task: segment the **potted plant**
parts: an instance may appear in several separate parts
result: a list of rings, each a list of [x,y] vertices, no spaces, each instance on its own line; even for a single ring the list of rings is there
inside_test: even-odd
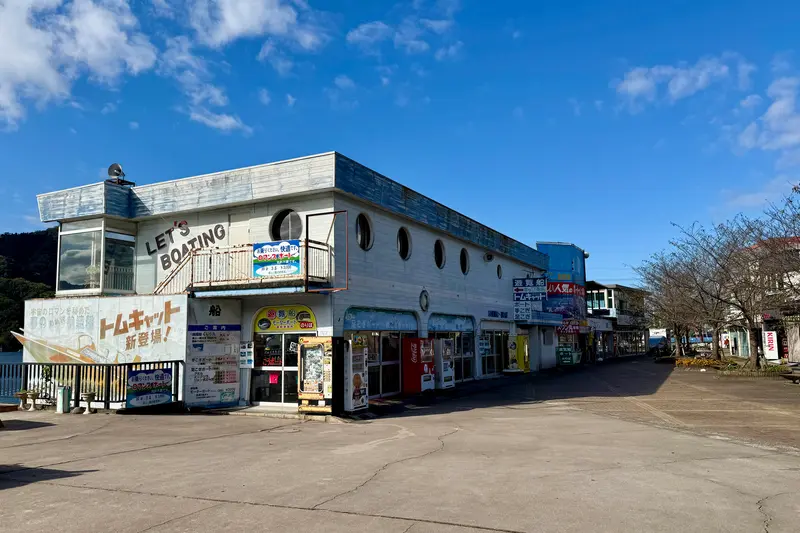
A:
[[[91,403],[95,400],[96,394],[95,392],[86,392],[81,394],[81,398],[86,404],[86,409],[83,414],[91,414]]]
[[[20,410],[24,410],[28,395],[28,391],[26,389],[22,388],[21,388],[14,396],[18,398],[20,402],[18,409]]]

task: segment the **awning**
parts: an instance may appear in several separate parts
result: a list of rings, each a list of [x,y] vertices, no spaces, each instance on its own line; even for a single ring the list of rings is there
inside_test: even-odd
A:
[[[430,315],[428,322],[428,331],[455,332],[470,332],[474,331],[474,318],[467,316],[460,316],[434,313]]]
[[[405,311],[365,308],[348,308],[345,312],[343,330],[350,331],[418,331],[417,319],[414,313]]]

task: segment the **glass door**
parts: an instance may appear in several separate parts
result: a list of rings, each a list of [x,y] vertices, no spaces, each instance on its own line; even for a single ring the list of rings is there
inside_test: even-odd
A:
[[[400,333],[390,332],[385,332],[381,334],[381,367],[380,372],[381,396],[389,396],[399,394],[401,391],[401,337]]]
[[[254,365],[251,382],[251,404],[297,404],[298,368],[298,347],[300,334],[256,334],[254,340]],[[312,336],[304,332],[303,336]]]

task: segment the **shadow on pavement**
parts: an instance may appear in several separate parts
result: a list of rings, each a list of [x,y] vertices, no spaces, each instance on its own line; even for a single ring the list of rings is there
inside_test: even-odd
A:
[[[47,468],[32,467],[28,467],[18,464],[12,464],[6,465],[0,464],[0,491],[23,486],[42,481],[48,481],[76,477],[86,473],[96,472],[96,470],[70,471],[66,471]]]
[[[518,374],[458,384],[454,389],[402,398],[370,401],[370,412],[373,416],[384,417],[417,416],[458,412],[487,407],[512,407],[516,405],[528,405],[547,401],[575,399],[591,397],[647,396],[656,393],[674,371],[673,365],[656,364],[651,356],[642,355],[608,360],[602,363],[551,369],[535,374]],[[611,384],[604,377],[613,376],[613,382],[624,382],[624,390]]]
[[[54,426],[55,424],[47,422],[36,421],[30,420],[13,419],[9,420],[3,420],[3,426],[0,430],[0,435],[2,432],[17,431],[40,428],[43,427]]]

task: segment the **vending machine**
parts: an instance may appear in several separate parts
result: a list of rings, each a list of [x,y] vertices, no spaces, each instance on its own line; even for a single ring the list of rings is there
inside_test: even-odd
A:
[[[299,342],[300,353],[298,359],[298,411],[302,413],[337,414],[341,412],[343,408],[344,355],[346,342],[342,338],[320,337],[300,337]]]
[[[412,394],[435,389],[434,374],[434,352],[432,340],[428,339],[413,339],[405,338],[403,344],[403,359],[402,363],[403,371],[403,392],[406,394]]]
[[[344,410],[351,413],[363,410],[368,408],[368,378],[367,359],[368,357],[367,348],[363,346],[354,346],[352,342],[347,342],[345,347],[344,396]]]
[[[436,339],[434,343],[435,375],[435,389],[448,389],[455,386],[454,351],[454,343],[453,339]]]

